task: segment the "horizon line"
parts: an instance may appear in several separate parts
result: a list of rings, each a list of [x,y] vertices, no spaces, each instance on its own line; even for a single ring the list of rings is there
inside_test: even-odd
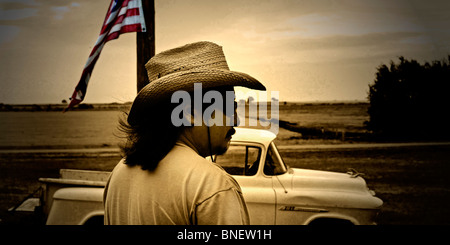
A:
[[[277,101],[281,104],[282,103],[336,103],[369,103],[369,100],[362,100],[357,99],[353,100],[313,100],[297,101],[291,100],[281,101]],[[9,105],[22,106],[43,105],[66,105],[69,103],[4,103],[0,102],[0,105]],[[132,101],[129,101],[125,102],[84,102],[80,104],[102,105],[118,104],[120,105],[127,104],[131,104],[134,102]],[[257,102],[272,102],[268,100],[269,101],[254,101]]]

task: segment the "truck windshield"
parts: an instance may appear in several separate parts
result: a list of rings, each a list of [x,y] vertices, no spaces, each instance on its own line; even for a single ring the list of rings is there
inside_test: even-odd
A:
[[[270,145],[267,153],[265,162],[264,167],[264,174],[267,175],[277,175],[284,174],[287,170],[287,168],[282,160],[280,154],[279,156],[278,150],[273,142]]]

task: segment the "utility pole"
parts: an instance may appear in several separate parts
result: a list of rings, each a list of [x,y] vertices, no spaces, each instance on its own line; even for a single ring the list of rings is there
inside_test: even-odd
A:
[[[146,32],[137,32],[136,45],[137,49],[137,92],[139,92],[143,87],[149,83],[149,81],[145,67],[145,65],[151,57],[155,56],[155,7],[154,0],[142,0],[142,6],[144,14],[146,25]]]

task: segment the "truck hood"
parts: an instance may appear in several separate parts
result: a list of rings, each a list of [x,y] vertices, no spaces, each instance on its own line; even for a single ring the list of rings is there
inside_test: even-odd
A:
[[[355,177],[349,174],[324,171],[290,168],[287,175],[290,176],[291,188],[299,202],[311,205],[352,208],[371,209],[380,208],[383,202],[378,198],[374,196],[374,192],[369,190],[364,179],[360,177]]]

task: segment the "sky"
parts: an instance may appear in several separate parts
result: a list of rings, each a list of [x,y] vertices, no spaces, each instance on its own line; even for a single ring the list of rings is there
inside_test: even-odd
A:
[[[267,87],[269,96],[272,91],[278,91],[280,101],[367,101],[369,84],[374,82],[378,66],[398,61],[400,56],[421,62],[446,59],[450,52],[450,0],[440,0],[280,0],[155,0],[156,53],[189,43],[205,40],[214,42],[222,46],[231,70],[244,72],[256,78]],[[110,0],[0,0],[0,103],[11,104],[36,104],[59,103],[64,99],[68,101],[81,75],[83,68],[100,31]],[[127,33],[106,44],[94,69],[84,102],[90,103],[132,102],[136,94],[136,33]]]

